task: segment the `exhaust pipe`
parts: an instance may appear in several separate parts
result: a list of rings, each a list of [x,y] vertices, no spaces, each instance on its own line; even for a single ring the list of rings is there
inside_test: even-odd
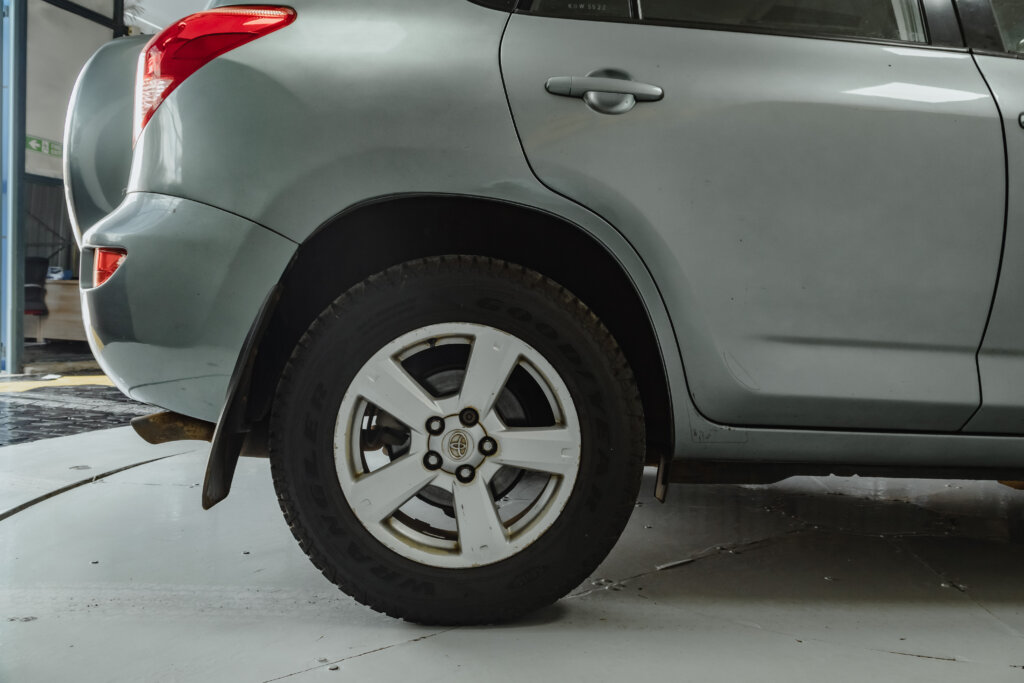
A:
[[[173,412],[165,411],[145,416],[136,417],[131,420],[131,425],[139,436],[152,445],[176,441],[191,440],[212,441],[216,424],[186,416]]]

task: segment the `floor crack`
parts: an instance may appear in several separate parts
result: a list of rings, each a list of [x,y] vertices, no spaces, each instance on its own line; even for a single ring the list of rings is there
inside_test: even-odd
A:
[[[926,569],[942,580],[944,586],[950,587],[965,595],[968,599],[985,612],[1007,632],[1015,638],[1024,639],[1024,635],[1019,631],[999,617],[971,594],[967,586],[952,580],[946,573],[939,570],[904,543],[900,543],[901,538],[889,539],[898,548],[907,553]]]
[[[886,650],[873,650],[879,652],[896,655],[913,657],[918,658],[935,660],[953,662],[960,662],[961,660],[951,657],[936,656]]]
[[[390,644],[331,661],[321,662],[314,666],[278,677],[272,679],[268,679],[263,683],[271,683],[311,671],[321,669],[327,667],[336,667],[345,662],[368,655],[374,654],[400,646],[412,644],[422,641],[456,630],[459,627],[453,627],[407,640]]]
[[[718,545],[708,547],[682,559],[657,565],[652,569],[618,580],[596,579],[592,582],[593,587],[567,596],[563,599],[574,599],[584,597],[593,593],[610,590],[617,591],[625,587],[632,581],[665,571],[689,565],[704,559],[725,554],[736,554],[755,549],[761,546],[778,541],[790,536],[805,532],[806,528],[798,528],[773,536],[739,543],[728,546]]]
[[[88,478],[65,486],[28,501],[6,511],[0,513],[0,522],[16,514],[56,496],[74,489],[106,478],[124,471],[152,463],[186,453],[187,451],[160,457],[133,464],[92,476]]]

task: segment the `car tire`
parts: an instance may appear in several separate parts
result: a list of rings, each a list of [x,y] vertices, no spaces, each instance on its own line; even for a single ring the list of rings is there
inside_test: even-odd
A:
[[[376,274],[339,296],[313,323],[297,345],[283,373],[273,404],[269,440],[274,485],[288,525],[314,564],[346,593],[377,611],[418,623],[457,625],[508,621],[558,600],[593,572],[616,542],[634,507],[644,463],[644,428],[641,404],[632,371],[611,334],[579,299],[547,277],[520,266],[484,257],[444,256],[409,262]]]

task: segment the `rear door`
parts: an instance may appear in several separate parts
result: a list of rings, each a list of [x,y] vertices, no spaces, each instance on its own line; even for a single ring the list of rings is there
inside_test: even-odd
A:
[[[996,97],[1002,116],[1007,145],[1009,192],[1005,254],[990,323],[979,357],[984,401],[981,409],[965,429],[978,433],[1024,433],[1024,58],[1024,3],[1019,0],[960,0],[960,11],[965,23],[965,30],[979,66]]]
[[[623,232],[652,269],[673,318],[694,403],[710,420],[735,425],[945,431],[959,430],[981,404],[976,359],[993,295],[1003,234],[1005,183],[1003,139],[996,108],[972,58],[962,47],[951,2],[928,0],[930,26],[916,0],[536,0],[511,18],[502,46],[502,64],[512,110],[528,158],[543,183],[597,212]],[[582,87],[615,91],[573,97]]]

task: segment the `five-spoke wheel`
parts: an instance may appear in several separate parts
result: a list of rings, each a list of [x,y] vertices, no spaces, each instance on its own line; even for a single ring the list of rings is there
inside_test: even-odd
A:
[[[348,290],[326,309],[298,343],[280,381],[271,416],[270,451],[275,487],[289,526],[314,563],[341,588],[372,608],[417,622],[461,624],[508,620],[554,601],[585,579],[612,547],[632,511],[643,463],[643,421],[638,393],[629,367],[611,335],[579,300],[552,281],[522,267],[489,259],[462,256],[425,259],[393,267]]]
[[[568,388],[551,364],[535,349],[513,335],[491,327],[464,323],[443,323],[412,330],[382,348],[364,364],[342,399],[335,434],[335,457],[339,483],[356,516],[377,539],[404,557],[429,565],[454,568],[474,567],[506,559],[533,542],[557,520],[575,484],[580,463],[581,439],[578,417]],[[527,425],[525,402],[537,400],[528,413],[542,418]],[[464,369],[452,368],[453,358],[466,358]],[[387,437],[377,438],[374,432],[387,428]]]

